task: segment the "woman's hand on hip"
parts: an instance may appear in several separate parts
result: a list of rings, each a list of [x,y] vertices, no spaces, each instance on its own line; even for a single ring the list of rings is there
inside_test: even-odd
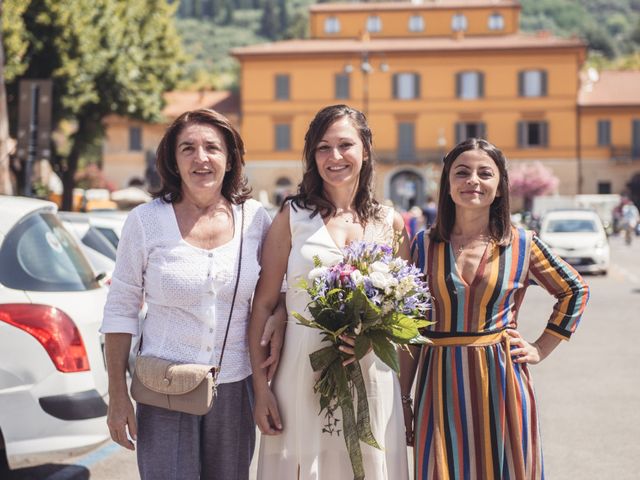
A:
[[[133,405],[127,392],[113,396],[110,396],[109,400],[107,418],[107,423],[112,440],[125,448],[131,450],[135,450],[134,444],[130,439],[137,440],[137,424]]]
[[[512,347],[510,353],[514,362],[519,363],[537,364],[543,359],[539,348],[537,344],[527,342],[520,334],[520,333],[513,329],[506,329],[507,334],[511,336],[510,342]]]
[[[270,387],[266,386],[255,391],[254,419],[262,434],[267,435],[279,435],[283,428],[277,404],[277,400]]]

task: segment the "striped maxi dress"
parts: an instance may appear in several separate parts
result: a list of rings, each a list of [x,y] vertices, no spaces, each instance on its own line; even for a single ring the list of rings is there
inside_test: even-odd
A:
[[[536,282],[557,298],[545,331],[562,339],[569,339],[577,326],[589,296],[588,286],[574,269],[556,255],[531,232],[513,228],[512,244],[503,248],[490,242],[484,253],[473,281],[468,285],[457,271],[453,250],[448,242],[429,242],[425,253],[424,231],[418,234],[411,248],[418,265],[427,275],[433,303],[430,318],[436,322],[423,333],[434,340],[434,346],[422,347],[416,384],[415,439],[415,480],[448,479],[544,479],[538,418],[531,375],[526,364],[513,363],[507,353],[511,346],[505,328],[516,328],[518,311],[528,285]]]

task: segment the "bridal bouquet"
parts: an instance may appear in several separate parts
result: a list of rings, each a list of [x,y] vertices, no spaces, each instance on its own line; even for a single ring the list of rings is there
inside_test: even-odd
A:
[[[328,345],[310,354],[312,369],[320,374],[313,390],[320,395],[320,414],[324,413],[327,420],[322,432],[339,434],[342,429],[354,474],[354,479],[364,479],[364,472],[360,441],[381,449],[371,430],[366,390],[359,362],[354,362],[346,366],[341,365],[347,356],[338,349],[341,344],[340,335],[347,334],[355,339],[355,357],[358,361],[371,350],[394,371],[399,372],[399,362],[396,347],[411,343],[428,343],[427,339],[420,335],[420,329],[430,324],[424,317],[429,307],[430,296],[421,271],[400,258],[394,258],[391,246],[357,241],[344,248],[344,259],[333,266],[325,266],[315,257],[315,267],[301,284],[311,297],[308,309],[312,319],[308,319],[296,311],[291,313],[303,325],[318,329]],[[339,406],[342,413],[342,427],[334,413]],[[357,412],[354,406],[354,393],[356,398]]]

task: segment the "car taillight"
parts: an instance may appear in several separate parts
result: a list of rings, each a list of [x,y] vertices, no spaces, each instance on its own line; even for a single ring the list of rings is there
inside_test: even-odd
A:
[[[79,331],[70,317],[62,311],[52,306],[33,304],[0,304],[0,320],[16,327],[28,333],[38,340],[43,346],[58,370],[64,373],[86,371],[90,369],[87,353]]]

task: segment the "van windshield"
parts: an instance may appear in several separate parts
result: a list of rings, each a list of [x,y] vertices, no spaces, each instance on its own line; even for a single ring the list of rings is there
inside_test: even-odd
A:
[[[547,231],[550,233],[587,232],[598,232],[595,222],[593,220],[583,219],[559,219],[557,220],[550,220],[547,226]]]

